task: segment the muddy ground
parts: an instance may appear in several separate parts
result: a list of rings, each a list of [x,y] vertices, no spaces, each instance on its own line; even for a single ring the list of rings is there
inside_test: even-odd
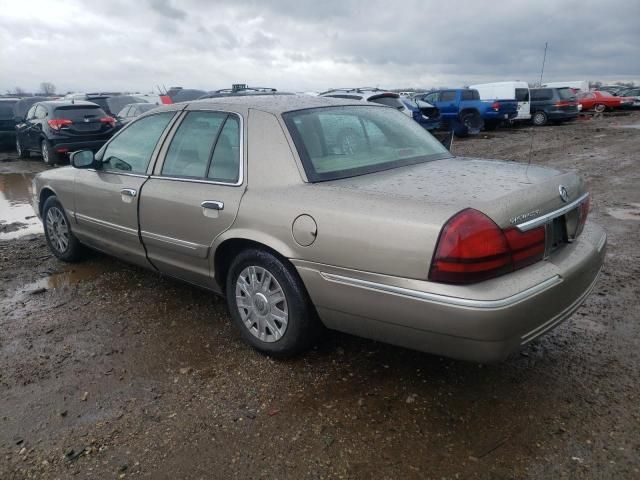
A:
[[[335,333],[309,353],[291,361],[274,361],[248,349],[233,329],[223,300],[210,294],[97,254],[72,267],[52,258],[26,204],[33,172],[44,169],[39,158],[19,162],[11,153],[0,154],[0,269],[0,478],[333,478],[445,479],[578,478],[611,479],[640,478],[640,245],[640,111],[630,115],[534,129],[532,159],[535,163],[579,170],[593,195],[591,219],[603,225],[609,234],[608,261],[596,289],[570,321],[501,364],[488,366],[454,361]],[[505,130],[453,143],[455,153],[527,162],[532,141],[530,127]]]

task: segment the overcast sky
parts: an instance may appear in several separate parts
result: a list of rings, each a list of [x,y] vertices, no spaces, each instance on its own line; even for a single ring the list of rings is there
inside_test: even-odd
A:
[[[470,0],[449,1],[273,0],[231,0],[227,1],[187,0],[55,0],[0,0],[0,93],[18,87],[35,92],[43,80],[55,83],[59,92],[109,90],[150,91],[156,85],[174,85],[211,90],[239,83],[296,91],[308,91],[340,86],[420,87],[465,85],[482,81],[515,80],[536,81],[539,76],[545,41],[550,42],[544,80],[640,80],[640,0],[616,2],[581,0],[492,1]]]

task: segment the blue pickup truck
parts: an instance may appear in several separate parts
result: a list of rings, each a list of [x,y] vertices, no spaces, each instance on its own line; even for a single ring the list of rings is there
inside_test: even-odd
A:
[[[416,99],[426,101],[439,109],[443,123],[442,127],[454,131],[456,136],[463,136],[479,133],[482,129],[493,130],[503,121],[507,121],[517,116],[517,103],[516,99],[481,100],[478,91],[474,89],[461,88],[434,91],[419,95]]]

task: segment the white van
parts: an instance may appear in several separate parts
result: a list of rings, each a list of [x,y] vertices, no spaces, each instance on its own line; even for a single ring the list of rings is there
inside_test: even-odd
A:
[[[557,88],[569,88],[586,92],[590,91],[589,82],[585,80],[580,80],[576,81],[551,82],[543,84],[542,87]]]
[[[517,100],[518,106],[518,114],[513,120],[528,120],[531,118],[530,107],[530,93],[528,83],[523,81],[506,81],[472,85],[468,87],[478,91],[482,100],[489,100],[512,99]]]

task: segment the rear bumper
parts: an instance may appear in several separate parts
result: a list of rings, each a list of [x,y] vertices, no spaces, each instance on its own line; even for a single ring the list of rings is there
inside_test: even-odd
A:
[[[66,151],[71,152],[79,150],[91,150],[96,152],[106,143],[108,139],[102,140],[80,141],[58,140],[53,140],[52,145],[54,149],[66,149]]]
[[[600,227],[588,224],[580,238],[546,261],[502,277],[470,286],[452,286],[350,270],[293,260],[324,323],[330,328],[400,346],[460,359],[479,362],[500,361],[519,348],[562,323],[580,306],[594,286],[603,263],[606,247],[606,235]]]

